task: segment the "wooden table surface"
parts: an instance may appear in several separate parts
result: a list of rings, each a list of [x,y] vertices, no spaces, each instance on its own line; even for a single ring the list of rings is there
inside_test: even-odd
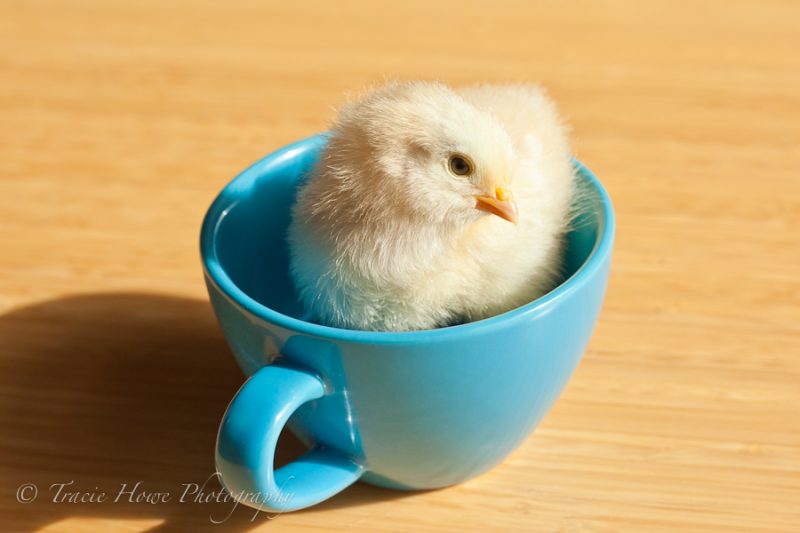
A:
[[[126,531],[441,530],[797,532],[800,521],[800,5],[791,1],[673,2],[440,2],[417,0],[382,6],[372,2],[36,1],[0,3],[0,531]],[[387,77],[441,79],[456,85],[479,81],[536,80],[546,84],[573,125],[576,153],[602,178],[615,203],[619,223],[613,271],[603,313],[587,354],[559,402],[533,436],[499,468],[461,486],[431,492],[401,493],[360,485],[311,510],[271,517],[227,504],[179,501],[185,484],[202,483],[213,473],[213,446],[218,419],[243,378],[230,356],[207,301],[198,258],[197,233],[204,211],[219,189],[244,166],[283,144],[322,130],[345,94]],[[137,484],[136,497],[171,494],[169,502],[109,501]],[[288,436],[281,444],[281,456],[294,457],[302,448]],[[107,492],[108,501],[72,503],[66,492],[86,500]],[[220,488],[212,478],[205,490]]]

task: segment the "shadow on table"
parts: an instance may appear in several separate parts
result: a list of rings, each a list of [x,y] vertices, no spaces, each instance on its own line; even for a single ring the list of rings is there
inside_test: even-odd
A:
[[[202,503],[192,493],[180,501],[187,484],[205,485],[206,495],[221,488],[214,474],[213,455],[217,425],[228,402],[244,379],[230,354],[207,302],[152,294],[99,294],[68,297],[25,307],[0,316],[0,438],[2,490],[2,521],[14,530],[28,532],[71,518],[162,520],[153,531],[245,531],[273,518],[230,502]],[[402,497],[403,493],[357,484],[329,501],[303,512],[315,512]],[[303,446],[289,434],[282,436],[277,455],[279,465],[303,453]],[[38,486],[38,497],[32,503],[18,503],[17,489],[28,482]],[[123,485],[137,498],[158,499],[157,492],[170,494],[166,503],[131,502],[128,492],[113,503]],[[106,493],[105,503],[70,503],[67,492],[86,498]],[[55,484],[66,483],[57,502]]]

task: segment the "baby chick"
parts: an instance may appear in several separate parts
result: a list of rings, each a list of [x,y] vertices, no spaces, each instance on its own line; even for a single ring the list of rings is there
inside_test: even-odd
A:
[[[317,166],[299,190],[289,230],[292,276],[310,318],[326,325],[349,329],[395,331],[427,329],[493,316],[529,302],[552,289],[559,279],[563,236],[568,226],[574,179],[567,137],[554,105],[539,87],[530,85],[485,85],[456,90],[432,82],[394,82],[372,91],[359,100],[345,105],[334,121],[329,141]]]

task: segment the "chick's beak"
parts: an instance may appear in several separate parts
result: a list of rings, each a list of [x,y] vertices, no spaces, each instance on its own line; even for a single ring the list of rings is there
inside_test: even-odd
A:
[[[509,190],[502,187],[496,187],[494,196],[482,195],[476,196],[476,209],[484,211],[498,216],[506,220],[515,224],[518,222],[518,212],[516,204],[513,199]]]

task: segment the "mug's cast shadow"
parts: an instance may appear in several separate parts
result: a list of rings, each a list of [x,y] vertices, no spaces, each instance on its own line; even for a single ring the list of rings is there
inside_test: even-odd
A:
[[[188,494],[181,501],[185,488],[203,484],[206,497],[221,490],[214,473],[213,455],[217,427],[227,403],[245,379],[229,352],[207,302],[160,295],[142,294],[95,294],[60,298],[13,311],[0,317],[0,467],[4,530],[31,532],[72,517],[161,521],[151,531],[246,531],[274,517],[228,502],[203,502],[196,499],[198,492]],[[315,512],[400,497],[405,494],[358,484],[330,500],[303,512]],[[276,457],[279,465],[303,453],[302,444],[286,432],[282,437]],[[85,500],[106,497],[104,502],[71,503],[68,492]],[[24,503],[34,489],[19,489],[30,482],[39,489],[35,501]],[[58,484],[67,484],[57,496]]]

